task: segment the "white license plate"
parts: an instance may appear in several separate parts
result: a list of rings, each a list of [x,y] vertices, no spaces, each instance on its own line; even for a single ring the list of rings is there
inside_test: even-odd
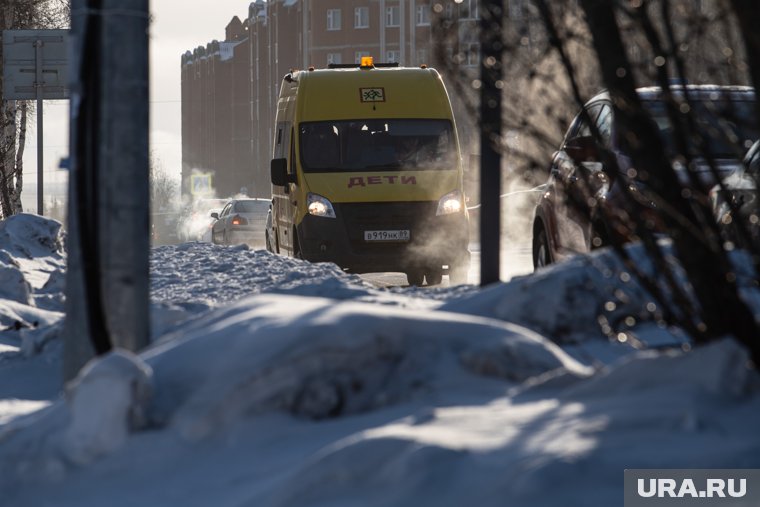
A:
[[[364,231],[364,239],[368,242],[381,242],[385,241],[402,242],[408,242],[410,239],[410,230],[378,230],[376,231]]]

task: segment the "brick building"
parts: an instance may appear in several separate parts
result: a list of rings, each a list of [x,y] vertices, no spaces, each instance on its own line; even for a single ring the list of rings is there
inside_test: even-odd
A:
[[[431,7],[431,0],[257,0],[249,4],[246,20],[234,16],[227,26],[224,42],[212,41],[182,55],[182,194],[189,193],[190,176],[195,171],[212,174],[216,194],[220,196],[232,195],[245,188],[250,196],[270,197],[269,164],[272,154],[273,126],[281,78],[292,68],[325,67],[331,63],[357,63],[363,55],[371,55],[378,61],[394,61],[407,66],[426,64],[436,66],[436,56],[460,54],[459,63],[464,73],[476,73],[478,62],[477,30],[478,0],[465,0],[458,4],[451,0],[440,2],[445,7],[437,12]],[[436,18],[456,19],[458,37],[450,41],[435,40]],[[460,128],[468,122],[465,114],[458,114],[458,97],[452,96],[464,145],[474,128]],[[437,52],[434,44],[444,44]]]

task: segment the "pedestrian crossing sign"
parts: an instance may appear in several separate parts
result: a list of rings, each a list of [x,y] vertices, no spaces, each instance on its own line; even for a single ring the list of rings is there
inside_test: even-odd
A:
[[[211,178],[211,174],[205,173],[207,174],[195,174],[191,175],[191,194],[196,196],[209,195],[212,191]]]

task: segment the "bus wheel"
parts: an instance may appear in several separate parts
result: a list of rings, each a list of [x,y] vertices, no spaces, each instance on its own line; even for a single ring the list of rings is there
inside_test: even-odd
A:
[[[406,272],[409,287],[410,286],[422,286],[424,279],[425,275],[423,271],[419,270],[413,270]]]
[[[442,282],[443,274],[442,269],[438,268],[439,269],[433,269],[427,272],[426,272],[425,276],[426,282],[428,286],[438,285]]]

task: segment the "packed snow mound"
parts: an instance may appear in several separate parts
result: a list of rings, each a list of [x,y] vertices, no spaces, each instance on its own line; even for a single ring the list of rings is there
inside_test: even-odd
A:
[[[354,300],[425,309],[433,308],[441,304],[436,300],[447,299],[459,296],[465,291],[473,291],[473,287],[434,291],[414,289],[391,291],[376,289],[357,275],[348,274],[332,263],[314,263],[274,254],[264,250],[255,250],[246,245],[224,246],[201,242],[191,242],[153,248],[151,252],[151,297],[155,303],[184,307],[193,313],[258,293],[277,293],[327,297],[338,300]]]
[[[80,465],[86,464],[105,454],[115,451],[125,443],[131,430],[144,426],[144,416],[151,393],[151,382],[152,370],[129,351],[117,350],[100,359],[92,361],[86,365],[75,379],[67,386],[70,420],[62,436],[61,445],[65,455],[69,460]]]
[[[498,284],[445,302],[440,309],[495,318],[515,323],[533,330],[565,346],[592,341],[607,341],[620,342],[635,349],[668,346],[687,346],[689,339],[682,330],[667,327],[663,317],[664,308],[611,248],[604,248],[585,255],[579,255],[541,269],[532,274],[513,278],[509,283]],[[760,293],[757,289],[752,260],[747,252],[738,250],[730,253],[729,259],[733,266],[741,296],[756,315],[760,315]],[[660,275],[641,244],[626,245],[626,253],[639,271],[656,282],[668,305],[672,295],[664,277]],[[662,240],[660,245],[676,283],[685,290],[686,298],[693,298],[683,271],[673,254],[670,240]]]
[[[613,505],[621,498],[625,468],[757,468],[760,464],[760,392],[757,371],[748,368],[748,353],[730,339],[688,352],[642,352],[593,375],[534,333],[495,320],[436,312],[423,316],[405,309],[289,296],[259,295],[213,311],[188,327],[185,337],[162,344],[141,357],[115,353],[91,364],[69,390],[68,399],[25,419],[13,421],[0,437],[0,488],[9,507],[43,504],[54,497],[57,506],[90,507],[107,500],[111,506],[154,505],[293,507],[332,505],[402,506],[475,504],[486,507],[510,505],[560,506]],[[471,357],[503,358],[505,370],[482,366]],[[508,365],[533,365],[505,377]],[[116,393],[105,402],[98,390]]]
[[[65,254],[64,250],[65,236],[60,223],[54,220],[30,214],[19,214],[0,221],[0,331],[6,330],[15,331],[35,329],[54,323],[62,317],[64,289]]]
[[[61,223],[55,220],[31,214],[21,213],[0,221],[0,248],[16,258],[27,259],[36,259],[51,256],[63,257],[64,253],[65,235],[62,229]]]
[[[729,400],[733,400],[760,394],[760,377],[752,364],[747,350],[731,338],[704,345],[691,354],[685,354],[671,350],[661,353],[654,351],[643,351],[634,358],[626,357],[612,368],[606,368],[593,379],[567,390],[566,396],[575,399],[585,399],[602,396],[612,396],[616,393],[623,394],[634,391],[654,393],[666,386],[670,389],[698,392],[700,396],[709,396]]]
[[[622,497],[623,471],[627,468],[754,468],[760,464],[760,440],[754,428],[760,421],[760,398],[757,387],[757,372],[746,369],[747,353],[733,342],[727,341],[687,353],[675,353],[654,358],[648,353],[629,359],[623,367],[612,369],[608,375],[581,380],[555,397],[530,391],[508,400],[477,406],[436,407],[422,420],[414,415],[351,434],[320,449],[293,470],[259,505],[279,506],[326,505],[412,506],[424,499],[425,505],[532,506],[566,506],[617,505]],[[736,379],[734,369],[744,370],[741,394],[732,386]],[[718,382],[703,382],[704,375]]]
[[[516,277],[509,283],[497,285],[444,304],[441,309],[490,317],[512,322],[534,330],[562,344],[573,344],[595,339],[629,341],[639,349],[652,344],[636,334],[643,324],[647,330],[657,326],[664,327],[662,309],[656,300],[641,284],[634,274],[628,271],[621,260],[612,250],[603,249],[584,256],[573,257],[564,262],[546,267],[528,276]],[[627,248],[641,272],[651,275],[654,268],[639,244]],[[669,335],[666,339],[671,345],[685,342],[685,337]],[[670,258],[677,274],[681,272],[674,259]]]
[[[254,250],[246,245],[224,246],[201,242],[190,242],[185,244],[156,247],[151,250],[151,285],[152,299],[157,302],[167,302],[203,303],[212,306],[232,301],[263,291],[276,289],[285,291],[306,285],[319,284],[326,281],[333,282],[327,289],[336,291],[336,299],[356,297],[358,290],[363,295],[368,293],[372,288],[358,277],[346,275],[335,265],[330,263],[316,264],[276,255],[264,250]]]
[[[8,254],[0,251],[0,298],[21,303],[25,305],[33,305],[33,301],[31,295],[32,291],[29,283],[20,269],[19,265]]]
[[[152,336],[155,340],[186,322],[200,317],[213,308],[259,293],[274,293],[331,298],[338,300],[354,300],[426,310],[440,306],[439,301],[427,298],[424,292],[397,293],[376,289],[356,275],[348,275],[333,263],[314,263],[274,254],[265,250],[255,250],[246,245],[225,246],[202,242],[189,242],[184,244],[155,247],[151,251],[151,297],[153,304],[151,311]]]
[[[204,435],[219,427],[222,418],[236,418],[239,414],[281,410],[303,417],[320,419],[368,411],[467,382],[468,375],[484,376],[516,382],[557,370],[568,371],[581,377],[592,372],[570,358],[555,345],[532,332],[498,321],[473,317],[466,318],[441,312],[422,313],[406,309],[294,296],[260,295],[217,310],[167,336],[160,345],[143,355],[156,374],[156,402],[152,413],[154,424],[178,424],[186,434]],[[458,366],[441,374],[441,361]]]
[[[422,313],[406,309],[309,297],[261,294],[212,311],[184,327],[138,357],[120,351],[92,361],[67,390],[67,398],[30,423],[25,420],[14,421],[10,435],[0,439],[0,454],[12,455],[0,477],[10,477],[18,467],[51,467],[61,473],[72,463],[82,465],[119,450],[134,430],[163,428],[192,442],[224,433],[229,425],[269,413],[283,413],[305,420],[322,420],[378,411],[400,403],[429,402],[456,392],[468,397],[471,390],[490,399],[529,378],[550,374],[583,378],[593,373],[569,357],[552,343],[531,332],[501,321],[436,312]],[[33,445],[33,455],[25,455],[29,441],[35,441],[36,428],[46,428],[44,440]]]

